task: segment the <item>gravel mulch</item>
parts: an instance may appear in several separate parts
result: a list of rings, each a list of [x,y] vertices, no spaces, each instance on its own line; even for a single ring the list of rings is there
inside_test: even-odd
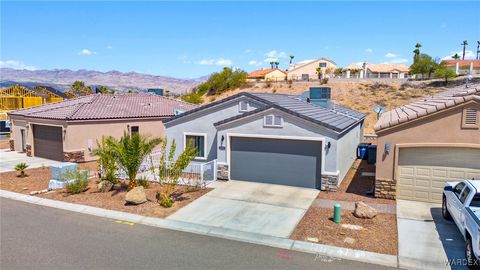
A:
[[[352,211],[346,210],[342,210],[341,223],[336,225],[333,221],[333,209],[319,208],[315,208],[311,207],[306,213],[292,234],[291,239],[314,242],[318,239],[318,243],[323,244],[387,254],[396,255],[398,252],[396,215],[387,214],[379,214],[373,219],[360,219],[353,216]],[[346,224],[357,225],[361,226],[362,230],[355,230],[342,227],[341,224]]]
[[[125,205],[126,183],[116,185],[112,191],[105,193],[97,192],[97,187],[98,178],[91,178],[89,181],[89,189],[83,193],[72,195],[67,193],[65,189],[54,190],[47,193],[35,195],[39,197],[86,205],[148,216],[164,218],[210,191],[211,189],[192,190],[192,188],[184,186],[177,186],[175,192],[179,195],[177,200],[171,208],[165,208],[159,205],[155,197],[157,190],[163,191],[164,187],[156,183],[151,183],[149,188],[145,190],[147,198],[147,202],[139,205]],[[0,174],[0,189],[26,194],[35,191],[46,189],[51,175],[49,167],[25,170],[28,177],[23,178],[17,177],[17,172],[8,172]],[[81,169],[87,169],[92,172],[96,169],[96,163],[84,163],[79,165]]]

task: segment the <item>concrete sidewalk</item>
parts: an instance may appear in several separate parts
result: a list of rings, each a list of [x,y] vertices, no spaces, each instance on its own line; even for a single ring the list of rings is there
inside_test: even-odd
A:
[[[82,205],[63,202],[8,191],[0,190],[0,197],[61,209],[92,215],[108,218],[168,229],[234,240],[256,244],[291,250],[299,251],[328,256],[393,267],[398,267],[397,256],[382,254],[359,250],[355,250],[289,239],[229,229],[209,226],[159,218],[148,217],[117,211]]]
[[[14,170],[15,165],[19,163],[24,162],[30,166],[27,168],[39,168],[45,166],[46,168],[61,162],[37,157],[29,157],[24,153],[20,153],[13,151],[8,150],[10,149],[0,149],[0,173],[11,171],[15,171]]]

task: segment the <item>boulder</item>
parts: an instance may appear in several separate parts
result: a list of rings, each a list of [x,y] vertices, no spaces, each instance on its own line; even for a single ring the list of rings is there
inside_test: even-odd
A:
[[[126,202],[132,204],[140,204],[146,202],[147,200],[144,188],[143,186],[138,186],[127,192],[127,193],[125,197]]]
[[[377,214],[377,210],[369,206],[365,203],[360,201],[361,202],[356,202],[355,205],[354,216],[358,218],[369,219],[370,219],[374,218]]]
[[[113,185],[114,184],[109,181],[104,180],[100,182],[97,186],[98,191],[101,192],[107,192],[111,190],[113,186]]]

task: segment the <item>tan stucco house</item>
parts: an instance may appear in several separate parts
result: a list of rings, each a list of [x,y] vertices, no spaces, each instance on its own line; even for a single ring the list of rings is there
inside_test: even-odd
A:
[[[441,63],[446,66],[450,69],[454,71],[458,75],[469,75],[480,74],[480,60],[445,60]]]
[[[358,78],[362,79],[365,78],[369,78],[392,79],[403,79],[408,78],[409,68],[408,66],[401,64],[389,64],[385,63],[381,64],[374,64],[365,62],[361,64],[357,63],[353,63],[344,68],[343,71],[342,77],[347,78]]]
[[[375,197],[392,198],[438,203],[441,202],[443,188],[446,181],[457,181],[463,179],[480,179],[480,83],[467,88],[463,86],[449,90],[443,93],[403,106],[382,114],[374,128],[378,136],[375,193]]]
[[[12,151],[25,152],[29,156],[37,156],[55,160],[81,162],[95,160],[92,151],[96,146],[96,142],[105,136],[121,137],[125,131],[132,133],[137,132],[159,137],[164,137],[164,121],[176,115],[194,108],[195,105],[153,94],[95,94],[63,101],[10,112],[8,114],[12,122],[10,146]]]
[[[262,69],[253,71],[247,75],[247,81],[253,82],[258,81],[285,81],[286,79],[287,73],[277,68],[272,68],[274,69]]]
[[[321,59],[302,61],[298,63],[293,64],[289,67],[288,74],[288,80],[301,80],[306,81],[319,79],[319,75],[317,72],[317,68],[321,68],[321,72],[320,77],[323,78],[327,78],[331,76],[336,68],[337,68],[336,63],[328,59],[324,58],[319,58]]]

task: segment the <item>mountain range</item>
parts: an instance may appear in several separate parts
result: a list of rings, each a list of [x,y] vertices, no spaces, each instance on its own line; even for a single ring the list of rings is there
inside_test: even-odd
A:
[[[27,86],[43,85],[50,86],[62,91],[68,89],[73,82],[77,80],[85,82],[86,85],[102,85],[110,89],[114,89],[118,91],[137,90],[145,90],[149,88],[161,88],[168,90],[172,93],[181,94],[189,92],[195,86],[208,79],[208,75],[194,79],[181,79],[170,77],[145,74],[134,72],[125,72],[114,71],[102,72],[90,70],[73,70],[65,69],[43,70],[23,70],[7,68],[0,68],[0,87],[7,87],[16,84]]]

